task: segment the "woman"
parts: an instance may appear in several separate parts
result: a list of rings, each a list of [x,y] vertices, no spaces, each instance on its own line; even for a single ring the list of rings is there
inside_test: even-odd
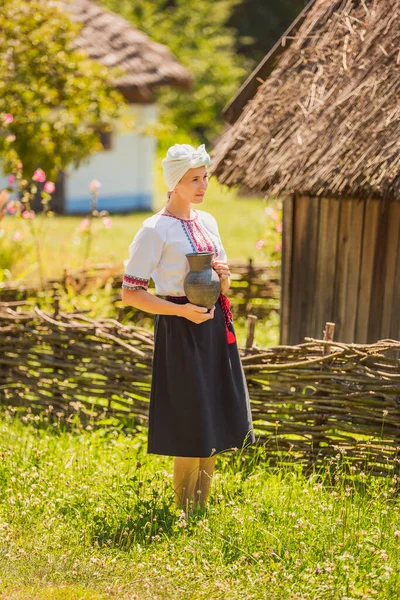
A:
[[[196,149],[186,144],[176,144],[168,150],[167,156],[162,162],[166,182],[168,186],[168,201],[164,209],[145,220],[129,248],[129,256],[122,287],[122,303],[155,314],[155,339],[152,382],[149,413],[148,453],[174,456],[174,485],[176,506],[187,510],[189,504],[205,506],[218,452],[254,442],[248,392],[238,351],[229,303],[225,295],[230,285],[230,274],[225,253],[214,217],[193,207],[202,203],[208,184],[207,166],[211,162],[203,144]],[[189,269],[186,254],[199,251],[210,251],[214,252],[213,267],[221,280],[221,294],[216,304],[211,310],[191,304],[184,295],[183,281]],[[155,282],[157,297],[146,291],[150,277]]]

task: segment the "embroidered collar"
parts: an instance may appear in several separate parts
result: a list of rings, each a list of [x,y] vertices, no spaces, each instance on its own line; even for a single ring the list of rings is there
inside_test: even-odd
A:
[[[177,216],[159,212],[157,214],[161,216],[164,216],[177,219],[177,220],[185,222],[189,222],[194,221],[198,219],[198,212],[194,209],[193,209],[195,213],[195,217],[191,219],[185,219],[177,217]]]

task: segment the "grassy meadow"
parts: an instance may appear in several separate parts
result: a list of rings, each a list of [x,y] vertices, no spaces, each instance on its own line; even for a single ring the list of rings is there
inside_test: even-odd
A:
[[[231,452],[219,455],[208,506],[195,514],[184,514],[173,507],[172,458],[146,454],[146,429],[125,434],[116,429],[84,429],[76,423],[67,433],[59,422],[47,423],[47,415],[18,417],[6,411],[0,421],[0,600],[160,600],[369,599],[400,598],[400,523],[397,479],[371,479],[367,472],[345,477],[341,455],[321,474],[302,475],[295,466],[268,468],[261,447],[251,453]]]

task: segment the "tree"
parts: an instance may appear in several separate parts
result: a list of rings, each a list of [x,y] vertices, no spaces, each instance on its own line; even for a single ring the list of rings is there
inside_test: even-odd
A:
[[[53,3],[36,0],[2,0],[2,9],[0,13],[0,115],[11,114],[13,119],[9,126],[12,142],[4,138],[0,139],[0,157],[3,163],[4,172],[9,173],[17,155],[22,164],[24,178],[31,178],[34,171],[39,167],[45,170],[49,178],[55,179],[58,171],[72,164],[76,166],[90,154],[101,148],[98,133],[99,127],[106,129],[110,127],[113,120],[119,116],[124,100],[112,85],[111,77],[117,75],[73,49],[73,42],[78,34],[80,26],[74,23]]]
[[[235,32],[226,26],[233,8],[241,0],[203,0],[199,3],[195,0],[109,0],[102,0],[104,5],[123,16],[152,39],[167,46],[184,66],[193,74],[194,82],[193,90],[186,92],[172,88],[165,88],[159,91],[159,102],[162,108],[161,120],[168,128],[163,143],[186,141],[188,135],[197,141],[208,142],[222,129],[222,109],[246,74],[243,64],[243,59],[235,54]]]
[[[249,66],[249,70],[257,65],[307,4],[307,0],[268,0],[243,0],[235,6],[229,21],[229,26],[234,27],[237,33],[237,50],[247,58]]]

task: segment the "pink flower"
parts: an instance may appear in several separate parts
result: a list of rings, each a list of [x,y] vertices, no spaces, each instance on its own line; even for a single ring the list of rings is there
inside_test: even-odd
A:
[[[394,535],[395,537],[399,537],[400,535],[400,531],[396,530],[394,533]]]
[[[18,242],[22,240],[23,238],[23,236],[21,232],[20,231],[16,231],[12,237],[13,241],[17,241]]]
[[[34,211],[32,210],[30,211],[26,210],[22,212],[22,217],[25,219],[33,219],[35,215]]]
[[[80,224],[80,229],[81,231],[85,231],[90,225],[90,220],[88,219],[83,219]]]
[[[46,176],[44,171],[42,169],[38,168],[34,173],[32,177],[33,180],[39,182],[43,182],[46,180]]]
[[[275,247],[275,251],[277,252],[281,252],[282,248],[282,242],[278,242]]]
[[[6,137],[6,141],[11,142],[15,141],[16,137],[15,134],[10,134]]]
[[[282,223],[278,223],[276,227],[276,231],[280,233],[282,232],[283,226],[282,228]]]
[[[51,194],[55,191],[55,185],[53,182],[49,181],[47,181],[44,186],[44,191]]]
[[[92,180],[89,186],[89,187],[92,192],[96,192],[100,189],[101,185],[102,185],[100,181],[96,180]]]
[[[14,118],[12,114],[8,113],[7,112],[3,120],[4,124],[8,124],[7,125],[13,122]]]
[[[14,203],[12,202],[8,204],[7,209],[10,214],[14,214],[16,212],[16,208]]]
[[[105,217],[104,219],[103,217],[103,222],[106,228],[111,228],[112,224],[112,219],[109,217]]]
[[[273,220],[277,221],[279,217],[278,216],[278,215],[274,209],[271,207],[269,206],[265,208],[265,214]]]
[[[11,186],[13,184],[15,180],[15,176],[12,174],[11,173],[8,177],[8,182]]]
[[[255,247],[259,250],[260,250],[264,247],[265,243],[265,240],[261,239],[256,242]]]

